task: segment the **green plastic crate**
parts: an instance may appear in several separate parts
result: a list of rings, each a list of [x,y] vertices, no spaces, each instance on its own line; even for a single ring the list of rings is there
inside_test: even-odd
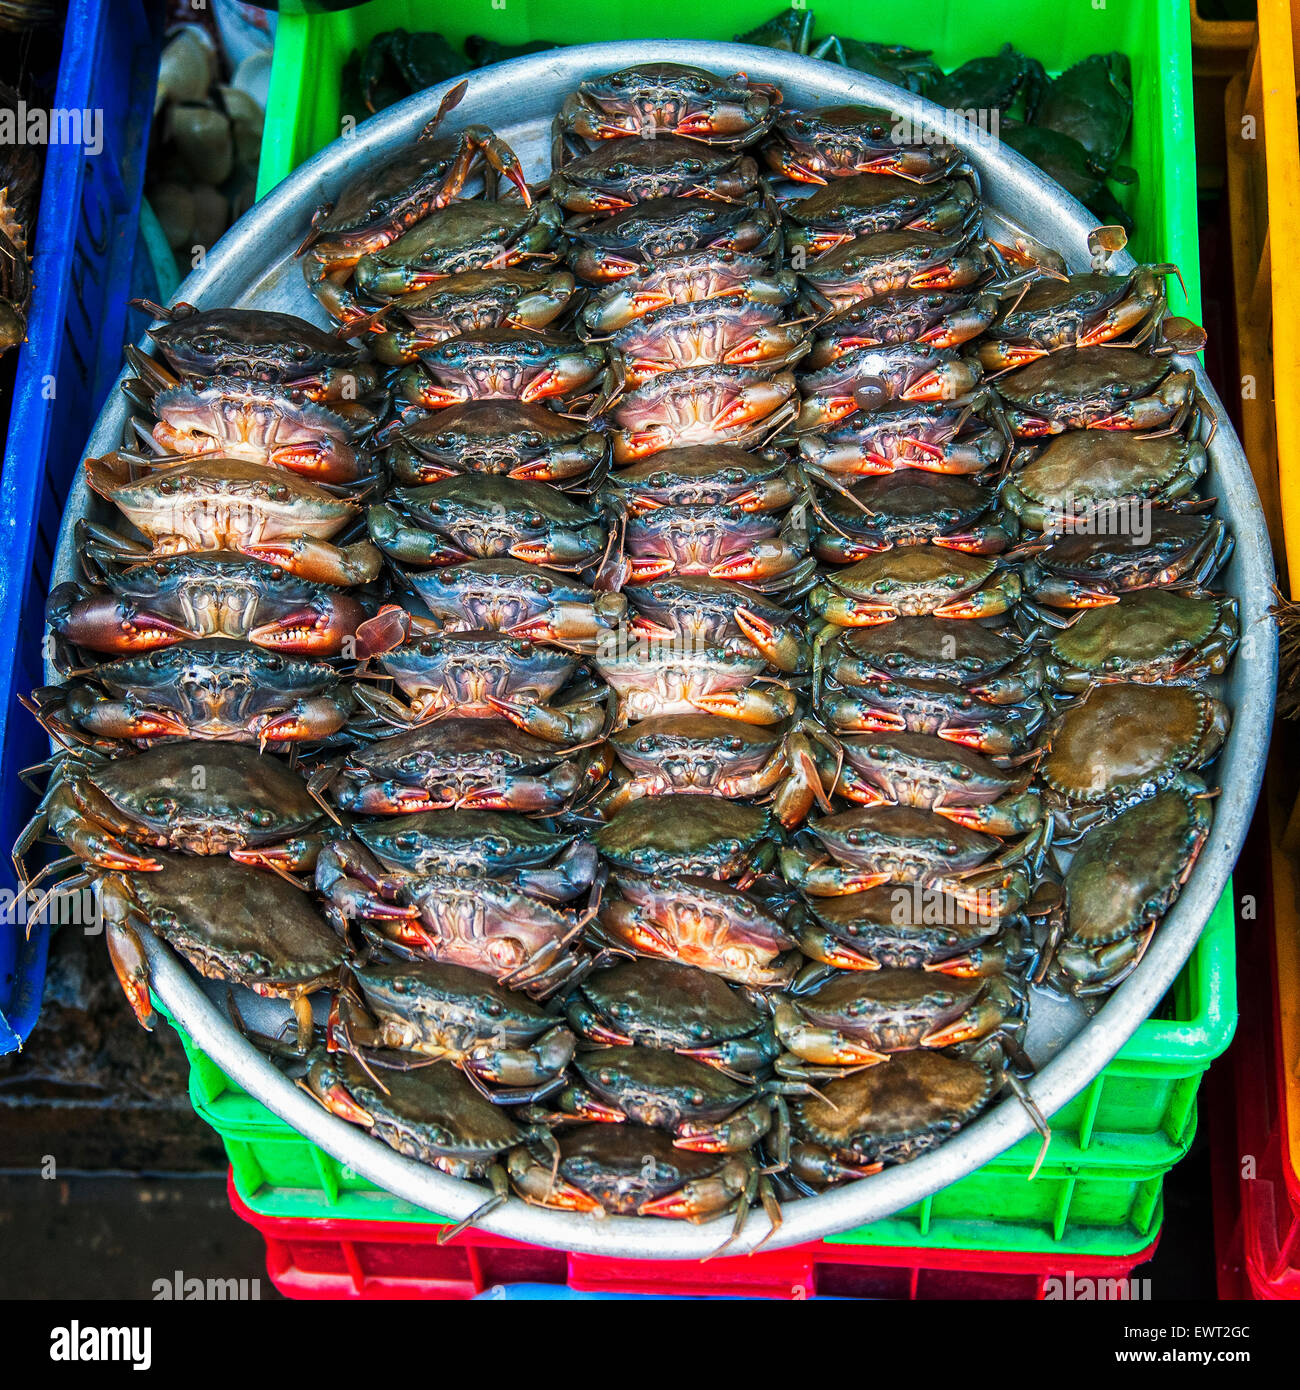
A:
[[[1171,312],[1201,316],[1191,73],[1190,16],[1187,0],[1117,0],[1110,4],[1027,5],[1021,0],[984,0],[977,5],[941,0],[919,7],[866,7],[854,0],[810,0],[819,32],[933,49],[937,61],[948,70],[973,57],[993,53],[1010,40],[1055,74],[1091,53],[1120,50],[1131,59],[1134,95],[1133,131],[1120,159],[1138,171],[1138,184],[1120,192],[1138,227],[1131,249],[1140,260],[1178,263],[1187,288],[1186,299],[1170,284]],[[539,40],[581,43],[633,38],[729,39],[772,17],[776,0],[724,0],[696,11],[677,11],[669,24],[654,8],[628,0],[609,0],[597,7],[584,0],[535,0],[496,8],[490,0],[453,4],[427,0],[378,0],[331,13],[304,12],[301,0],[281,0],[258,186],[261,197],[307,158],[341,135],[340,76],[347,58],[376,34],[394,28],[437,30],[457,44],[473,33],[508,44]]]
[[[1236,1022],[1235,942],[1231,887],[1229,883],[1188,962],[1156,1015],[1142,1023],[1113,1062],[1078,1096],[1052,1117],[1053,1139],[1037,1178],[1027,1181],[1040,1145],[1032,1135],[970,1176],[883,1221],[834,1237],[846,1243],[981,1249],[1061,1250],[1121,1255],[1144,1248],[1160,1229],[1162,1176],[1187,1150],[1195,1131],[1195,1093],[1205,1069],[1228,1047]],[[306,1140],[235,1084],[181,1032],[191,1064],[188,1093],[197,1113],[223,1137],[240,1197],[258,1212],[270,1216],[438,1222],[440,1218],[387,1194]]]

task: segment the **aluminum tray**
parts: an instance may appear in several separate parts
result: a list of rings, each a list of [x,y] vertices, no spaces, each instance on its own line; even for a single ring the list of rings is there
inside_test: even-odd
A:
[[[1221,582],[1241,602],[1243,642],[1225,691],[1233,712],[1233,725],[1216,770],[1220,789],[1212,832],[1188,883],[1136,970],[1091,1020],[1064,1008],[1045,1021],[1036,1007],[1031,1051],[1041,1068],[1030,1089],[1042,1112],[1050,1115],[1093,1079],[1158,1003],[1187,959],[1238,858],[1262,778],[1276,684],[1277,634],[1268,612],[1274,574],[1262,513],[1243,451],[1198,361],[1189,360],[1218,425],[1210,449],[1218,514],[1230,521],[1237,548]],[[488,123],[513,146],[534,181],[548,175],[550,124],[564,96],[586,77],[650,59],[676,60],[776,83],[791,106],[857,101],[894,108],[900,90],[842,67],[765,49],[723,43],[623,41],[544,52],[473,73],[454,121]],[[324,323],[293,256],[317,204],[330,201],[353,173],[419,133],[450,83],[402,102],[363,124],[306,163],[235,225],[181,286],[176,297],[203,306],[232,305],[284,310]],[[327,1113],[257,1052],[232,1025],[216,991],[208,993],[168,947],[148,938],[155,991],[176,1021],[229,1076],[305,1136],[373,1182],[416,1205],[459,1220],[481,1204],[483,1189],[401,1157],[382,1143]],[[882,1219],[971,1172],[1031,1131],[1024,1108],[1009,1098],[933,1153],[824,1195],[791,1203],[769,1248],[816,1239]],[[487,1230],[523,1241],[610,1256],[673,1259],[705,1256],[719,1245],[720,1228],[652,1218],[592,1218],[543,1210],[513,1199],[481,1223]],[[1086,235],[1096,220],[1029,163],[973,134],[961,143],[983,180],[985,197],[1000,213],[1065,254],[1073,269],[1087,269]],[[68,502],[51,583],[75,577],[74,520],[84,516],[113,519],[79,476]],[[97,456],[118,446],[127,417],[127,403],[117,392],[96,423],[86,451]],[[741,1254],[769,1236],[767,1219],[756,1211],[732,1249]],[[908,109],[938,128],[946,113],[909,97]],[[1122,271],[1133,264],[1126,255],[1114,263]]]

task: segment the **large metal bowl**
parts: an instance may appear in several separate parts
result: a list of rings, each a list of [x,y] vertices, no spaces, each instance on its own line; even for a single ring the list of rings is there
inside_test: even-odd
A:
[[[1211,835],[1192,876],[1137,969],[1092,1018],[1036,999],[1029,1049],[1041,1068],[1030,1089],[1042,1112],[1050,1115],[1090,1082],[1155,1007],[1188,957],[1238,857],[1262,776],[1273,705],[1277,658],[1276,631],[1268,612],[1273,571],[1262,513],[1243,452],[1200,365],[1190,361],[1219,426],[1210,447],[1216,508],[1236,534],[1236,551],[1222,582],[1240,600],[1244,643],[1225,690],[1234,721],[1215,775],[1221,790]],[[856,101],[894,108],[900,90],[842,67],[763,49],[722,43],[619,42],[570,48],[523,58],[473,74],[454,120],[490,124],[517,150],[532,180],[548,176],[550,122],[564,95],[585,77],[649,59],[678,60],[778,84],[790,106]],[[438,107],[445,85],[411,98],[363,124],[304,165],[233,227],[177,292],[199,306],[240,305],[289,311],[325,322],[292,256],[317,205],[332,200],[349,176],[416,135]],[[229,1076],[300,1132],[357,1172],[415,1205],[459,1220],[480,1205],[482,1189],[408,1160],[323,1110],[259,1054],[231,1024],[217,991],[207,992],[170,949],[151,938],[146,943],[157,993],[174,1019]],[[770,1247],[816,1239],[885,1217],[973,1171],[1031,1131],[1025,1109],[1008,1099],[930,1155],[819,1197],[792,1203]],[[616,1257],[701,1258],[719,1245],[719,1229],[653,1219],[587,1217],[543,1211],[513,1199],[481,1224],[488,1230],[523,1241]],[[974,131],[965,145],[991,204],[1034,236],[1064,252],[1073,269],[1087,268],[1086,235],[1096,220],[1016,153],[983,142]],[[86,515],[112,518],[79,477],[68,503],[52,583],[75,577],[73,522]],[[98,455],[118,446],[127,416],[125,400],[116,391],[90,436],[87,452]],[[734,1248],[743,1253],[769,1234],[765,1216],[754,1213]],[[921,102],[921,119],[936,126],[945,117],[940,108]]]

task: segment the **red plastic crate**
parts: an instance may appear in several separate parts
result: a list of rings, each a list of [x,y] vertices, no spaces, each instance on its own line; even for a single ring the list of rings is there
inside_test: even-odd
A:
[[[1071,1280],[1077,1297],[1082,1279],[1096,1281],[1087,1291],[1094,1296],[1125,1296],[1132,1270],[1152,1257],[1157,1243],[1122,1259],[1061,1253],[1047,1257],[1020,1253],[834,1245],[818,1242],[783,1250],[704,1262],[633,1261],[574,1254],[521,1244],[471,1229],[438,1246],[438,1227],[395,1222],[269,1217],[256,1212],[240,1199],[232,1180],[227,1188],[234,1213],[260,1231],[267,1243],[267,1273],[277,1289],[288,1297],[306,1299],[468,1299],[495,1286],[516,1283],[552,1284],[585,1292],[802,1299],[823,1295],[910,1299],[1043,1299],[1050,1279]]]
[[[1219,1117],[1213,1134],[1216,1250],[1220,1298],[1300,1301],[1300,1189],[1291,1165],[1287,1128],[1287,1081],[1283,1059],[1275,935],[1284,923],[1275,919],[1271,900],[1257,922],[1239,928],[1238,951],[1242,995],[1238,1031],[1228,1057],[1232,1068],[1211,1080],[1209,1113]],[[1293,890],[1291,880],[1273,849],[1271,897]]]

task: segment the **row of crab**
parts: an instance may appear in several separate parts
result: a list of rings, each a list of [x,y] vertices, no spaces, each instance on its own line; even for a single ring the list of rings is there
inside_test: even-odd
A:
[[[86,528],[87,583],[51,595],[50,624],[69,651],[110,657],[35,705],[65,743],[19,859],[48,831],[71,851],[56,868],[100,884],[115,967],[138,1014],[150,1014],[143,927],[165,938],[203,974],[293,1002],[304,1082],[330,1110],[411,1156],[492,1185],[485,1212],[507,1194],[566,1209],[698,1218],[792,1199],[925,1151],[971,1120],[1005,1087],[1024,1101],[1032,985],[1101,994],[1135,967],[1209,832],[1203,769],[1222,744],[1228,715],[1204,682],[1226,668],[1237,640],[1235,604],[1207,590],[1231,542],[1192,494],[1206,466],[1191,376],[1171,360],[1196,334],[1165,316],[1164,266],[1110,275],[1115,235],[1096,238],[1101,270],[1082,277],[981,205],[976,178],[950,145],[897,143],[886,114],[859,107],[789,113],[771,87],[657,63],[585,82],[559,115],[550,186],[530,189],[511,150],[480,126],[445,135],[456,88],[419,142],[349,184],[303,243],[306,280],[340,331],[250,311],[173,312],[153,336],[191,394],[212,384],[204,415],[139,354],[133,395],[158,418],[147,438],[183,460],[124,452],[87,469],[144,540]],[[1061,524],[1129,504],[1153,505],[1145,535]],[[346,420],[357,466],[337,472],[316,405]]]

